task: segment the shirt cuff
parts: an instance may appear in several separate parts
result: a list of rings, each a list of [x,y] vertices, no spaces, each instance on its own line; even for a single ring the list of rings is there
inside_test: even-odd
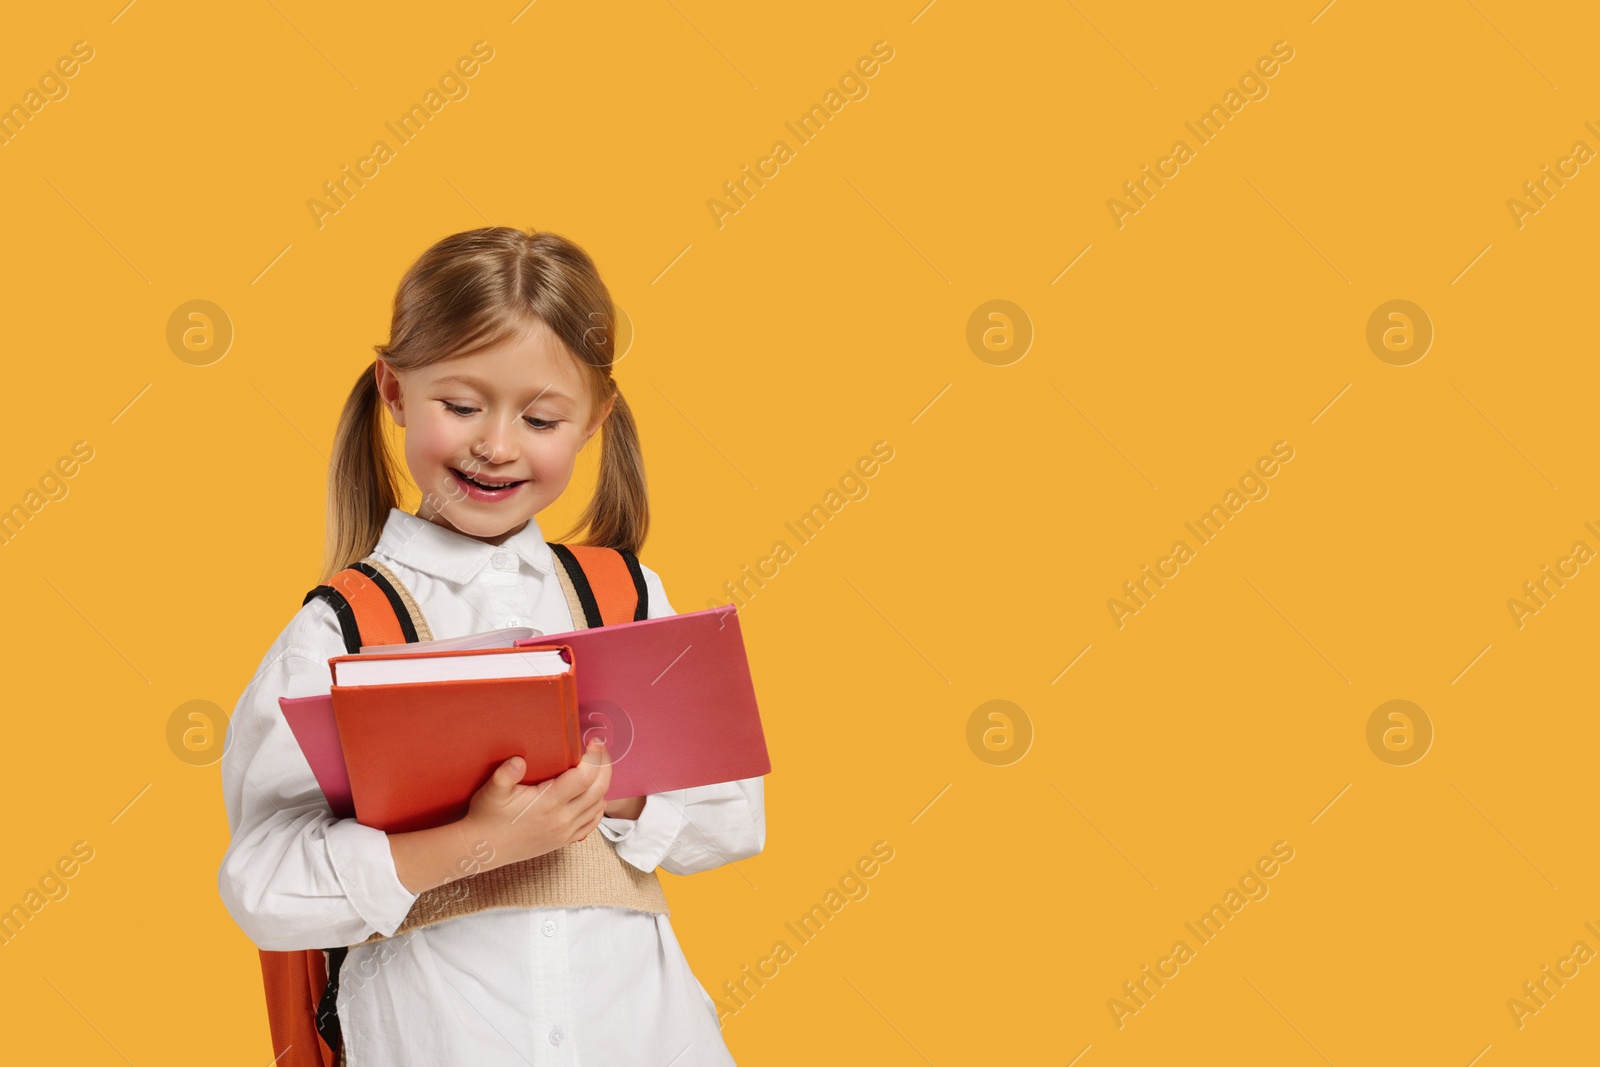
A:
[[[386,833],[351,819],[339,819],[326,828],[324,838],[335,873],[355,909],[366,922],[386,937],[392,935],[405,918],[418,895],[410,892],[399,879]]]
[[[684,819],[683,809],[663,794],[648,795],[639,817],[633,820],[601,818],[602,833],[613,843],[619,856],[641,871],[650,872],[660,865],[679,835]]]

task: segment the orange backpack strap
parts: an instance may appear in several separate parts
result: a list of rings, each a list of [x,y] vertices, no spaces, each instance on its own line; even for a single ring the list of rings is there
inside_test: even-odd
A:
[[[273,1049],[278,1055],[273,1067],[335,1067],[337,1054],[318,1033],[316,1006],[326,986],[326,965],[323,950],[285,951],[260,951],[260,955]]]
[[[637,558],[633,552],[600,546],[565,545],[547,542],[560,566],[564,590],[573,609],[574,624],[587,628],[648,618],[648,590]]]
[[[327,950],[259,951],[274,1051],[278,1056],[273,1067],[334,1067],[341,1061],[341,1037],[336,1011],[339,971],[348,947],[338,946]],[[322,596],[336,612],[347,653],[356,655],[362,646],[431,640],[431,633],[415,601],[396,576],[384,565],[368,558],[342,570],[306,595],[301,605]]]
[[[306,594],[301,604],[321,596],[332,606],[339,621],[348,654],[357,654],[362,645],[398,644],[431,639],[419,608],[395,575],[385,567],[368,559],[356,562]]]

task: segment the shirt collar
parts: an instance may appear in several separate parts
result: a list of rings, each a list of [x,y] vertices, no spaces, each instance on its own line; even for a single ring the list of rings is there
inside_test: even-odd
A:
[[[496,554],[510,551],[541,574],[549,575],[554,573],[554,555],[545,540],[536,518],[530,518],[523,528],[497,546],[451,530],[398,508],[391,508],[375,551],[414,569],[460,585],[471,581]]]

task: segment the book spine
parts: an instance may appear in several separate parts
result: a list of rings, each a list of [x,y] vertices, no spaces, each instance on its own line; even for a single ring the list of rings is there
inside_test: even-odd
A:
[[[569,742],[569,748],[573,753],[569,764],[576,765],[581,758],[583,749],[575,673],[570,669],[562,678],[562,691],[567,711],[566,718]]]

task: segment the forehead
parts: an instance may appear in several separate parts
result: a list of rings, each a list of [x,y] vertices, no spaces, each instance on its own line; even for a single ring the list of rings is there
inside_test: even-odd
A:
[[[487,397],[507,399],[526,404],[537,400],[577,407],[584,406],[587,394],[586,381],[575,359],[548,328],[542,327],[525,331],[504,342],[468,355],[452,357],[419,370],[419,376],[427,388],[464,389]]]

